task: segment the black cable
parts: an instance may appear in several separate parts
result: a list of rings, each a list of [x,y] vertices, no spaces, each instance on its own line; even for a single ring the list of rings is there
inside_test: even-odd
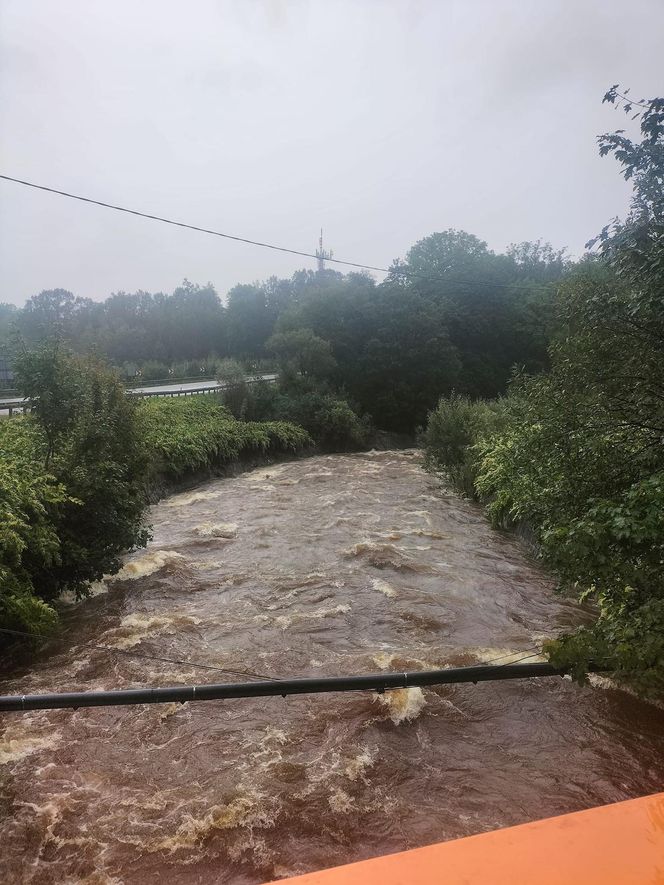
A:
[[[319,259],[316,254],[241,237],[187,223],[177,221],[163,217],[71,193],[6,175],[0,174],[1,179],[87,203],[187,229],[263,248],[313,259]],[[435,282],[448,282],[465,285],[494,288],[522,288],[530,291],[535,288],[546,288],[547,284],[539,283],[521,285],[517,283],[504,283],[484,281],[456,280],[450,277],[436,277],[396,267],[387,268],[351,261],[326,257],[325,261],[341,265],[389,274],[428,280]]]
[[[508,666],[512,664],[520,663],[525,660],[535,657],[541,657],[544,653],[540,650],[536,649],[534,652],[520,657],[515,660],[509,660],[505,663],[497,666]],[[484,662],[485,664],[490,665],[494,664],[494,662],[506,658],[511,658],[519,652],[513,652]],[[533,646],[532,648],[537,648]]]
[[[471,667],[370,674],[344,677],[300,678],[229,684],[213,684],[103,691],[52,693],[41,695],[13,695],[0,697],[0,712],[20,712],[39,709],[76,709],[80,707],[107,706],[266,697],[357,691],[375,691],[382,693],[391,689],[480,682],[539,677],[561,677],[567,674],[567,668],[559,668],[547,663],[511,664],[498,667],[483,665]],[[588,672],[597,672],[603,668],[589,662]]]

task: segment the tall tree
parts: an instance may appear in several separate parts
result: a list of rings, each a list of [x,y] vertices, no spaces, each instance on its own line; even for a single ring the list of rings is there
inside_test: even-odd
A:
[[[89,583],[117,570],[120,552],[146,544],[147,534],[142,523],[144,504],[143,479],[147,468],[145,450],[133,401],[127,398],[124,390],[112,373],[94,359],[75,356],[56,341],[46,343],[35,351],[23,353],[16,362],[19,390],[34,402],[33,420],[43,435],[43,457],[45,469],[59,487],[66,489],[67,499],[61,502],[54,517],[59,544],[57,562],[33,562],[30,567],[32,581],[42,598],[51,599],[67,588],[84,595]]]

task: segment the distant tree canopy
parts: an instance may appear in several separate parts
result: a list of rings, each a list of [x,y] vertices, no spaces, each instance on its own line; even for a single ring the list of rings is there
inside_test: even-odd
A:
[[[97,352],[132,376],[140,367],[144,379],[163,377],[171,366],[214,356],[251,362],[273,358],[306,375],[317,361],[316,372],[333,386],[346,391],[379,427],[407,432],[420,425],[441,394],[455,389],[471,396],[494,396],[504,391],[514,366],[534,372],[546,367],[550,307],[557,282],[568,272],[570,261],[541,241],[510,246],[505,254],[493,253],[481,239],[463,231],[449,230],[432,234],[412,246],[403,262],[395,262],[385,282],[378,284],[365,273],[299,271],[290,279],[271,278],[261,283],[234,286],[224,303],[212,285],[198,286],[186,280],[171,294],[142,292],[113,294],[102,303],[78,297],[63,289],[47,290],[31,298],[21,311],[0,304],[0,346],[16,330],[30,346],[55,335],[79,353]]]

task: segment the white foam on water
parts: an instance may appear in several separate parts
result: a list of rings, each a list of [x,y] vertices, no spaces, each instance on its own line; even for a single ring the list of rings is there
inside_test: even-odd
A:
[[[373,766],[375,761],[374,754],[367,748],[363,748],[357,755],[348,760],[345,770],[346,777],[351,781],[355,781],[359,779],[366,781],[365,776],[365,771]]]
[[[394,587],[384,580],[377,578],[371,578],[370,580],[373,588],[388,598],[394,598],[397,596],[397,592]]]
[[[73,605],[83,602],[88,599],[97,597],[108,592],[110,588],[109,584],[118,576],[119,572],[114,575],[104,575],[101,580],[90,583],[87,589],[88,591],[86,596],[79,599],[76,598],[76,594],[72,591],[66,591],[60,594],[58,598],[60,602],[69,605]]]
[[[430,515],[431,517],[430,511],[426,510],[409,510],[411,511],[406,511],[406,515],[413,516],[417,516],[423,519],[428,523],[430,523]]]
[[[243,860],[248,855],[248,860],[255,866],[268,867],[274,869],[273,858],[273,853],[269,848],[264,838],[255,836],[251,829],[245,838],[237,841],[228,847],[228,854],[230,859],[236,862]]]
[[[200,537],[205,538],[213,538],[232,539],[236,537],[238,532],[238,525],[234,523],[211,523],[210,522],[200,524],[194,528],[194,532]]]
[[[152,682],[158,685],[168,683],[190,682],[192,681],[197,682],[197,676],[200,676],[200,670],[194,668],[177,670],[169,669],[162,665],[159,669],[148,669],[146,672],[146,683]]]
[[[450,536],[439,531],[420,529],[411,530],[409,533],[416,536],[430,538],[434,540],[442,540],[446,539]]]
[[[654,698],[644,697],[640,695],[629,685],[617,682],[610,677],[602,675],[598,673],[588,674],[588,681],[592,688],[605,691],[607,690],[620,691],[630,695],[636,698],[641,702],[646,703],[659,709],[664,711],[664,701]]]
[[[225,560],[213,559],[203,559],[188,563],[194,569],[203,571],[208,570],[217,570],[223,568],[226,564]],[[221,583],[227,583],[226,581]]]
[[[262,732],[261,737],[251,736],[245,739],[241,745],[243,750],[254,759],[261,757],[274,751],[275,745],[278,747],[284,746],[288,741],[288,735],[284,730],[271,725],[267,725]]]
[[[123,617],[118,627],[109,630],[102,636],[103,644],[122,649],[132,648],[141,642],[144,638],[160,634],[174,634],[179,627],[192,625],[196,626],[202,622],[199,618],[180,614],[166,615],[148,615],[135,613]]]
[[[377,697],[378,702],[388,709],[390,720],[396,725],[416,719],[427,704],[421,687],[411,687],[389,690]]]
[[[391,665],[396,655],[394,653],[380,652],[373,656],[373,660],[376,665],[382,670],[388,669]]]
[[[278,477],[288,469],[289,465],[285,464],[256,469],[246,474],[242,477],[245,482],[252,484],[259,484]]]
[[[260,793],[245,793],[225,804],[214,805],[199,817],[189,814],[185,814],[180,824],[172,835],[151,842],[144,846],[149,852],[167,851],[170,855],[180,850],[192,849],[199,846],[217,830],[234,830],[240,828],[268,828],[274,826],[276,818],[275,811],[270,809]]]
[[[181,710],[185,709],[189,705],[185,702],[184,704],[177,702],[160,705],[159,713],[158,713],[160,721],[166,721],[176,714]]]
[[[132,580],[151,575],[168,565],[186,561],[186,557],[172,550],[155,550],[149,552],[126,563],[120,571],[114,575],[106,579],[107,581],[126,580]]]
[[[61,733],[56,731],[43,735],[36,735],[27,729],[24,723],[8,726],[0,739],[0,765],[15,763],[31,755],[57,746],[61,739]]]
[[[515,663],[527,657],[528,663],[537,663],[546,662],[547,658],[543,655],[538,654],[532,650],[517,650],[506,648],[492,647],[480,648],[469,648],[461,650],[473,656],[481,663],[489,664],[494,662],[499,665]]]
[[[187,506],[204,501],[216,499],[222,494],[220,489],[215,491],[197,491],[186,493],[177,494],[169,498],[164,502],[164,506],[175,507]]]
[[[322,470],[308,472],[303,475],[305,479],[321,480],[325,480],[330,477],[335,475],[335,472],[333,470],[325,469],[320,469]]]
[[[341,614],[346,614],[351,611],[351,604],[343,603],[334,607],[322,608],[309,612],[294,612],[289,615],[279,615],[273,621],[284,630],[293,625],[293,623],[310,620],[319,620]],[[270,620],[268,616],[260,615],[255,619],[265,622]]]
[[[343,814],[347,814],[355,809],[355,800],[341,788],[337,788],[329,795],[328,802],[330,808],[334,813]]]
[[[402,551],[426,551],[432,549],[432,545],[396,545],[396,549]]]

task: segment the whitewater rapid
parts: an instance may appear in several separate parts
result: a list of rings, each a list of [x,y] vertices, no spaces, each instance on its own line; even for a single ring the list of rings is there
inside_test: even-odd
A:
[[[653,792],[664,780],[664,712],[600,681],[581,689],[567,680],[551,679],[366,693],[40,712],[3,716],[0,725],[0,878],[3,883],[252,883]],[[555,595],[550,582],[514,537],[491,530],[478,507],[456,496],[423,471],[417,451],[318,456],[208,483],[154,505],[149,515],[154,537],[148,548],[129,556],[119,574],[96,585],[91,600],[66,607],[64,638],[31,668],[2,680],[2,694],[203,683],[259,677],[336,675],[536,659],[543,640],[590,618],[589,612]]]

